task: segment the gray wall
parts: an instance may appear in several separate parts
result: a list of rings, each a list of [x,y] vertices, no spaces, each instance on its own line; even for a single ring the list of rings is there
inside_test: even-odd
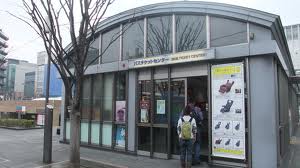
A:
[[[279,107],[279,126],[280,146],[280,150],[279,150],[281,157],[285,157],[283,156],[288,152],[289,140],[290,135],[289,132],[290,127],[289,126],[289,116],[290,104],[291,98],[290,100],[289,86],[288,79],[285,72],[282,68],[278,67],[278,83],[279,103],[278,101]]]
[[[273,168],[277,167],[277,142],[276,119],[276,104],[275,81],[275,68],[273,58],[269,56],[264,56],[262,57],[251,57],[249,60],[250,65],[249,69],[250,73],[250,80],[251,112],[251,125],[252,135],[251,139],[252,141],[252,160],[253,168]]]
[[[131,151],[135,151],[135,127],[136,129],[135,122],[136,117],[135,113],[136,101],[135,103],[136,89],[136,72],[134,71],[129,71],[129,82],[128,87],[129,85],[128,92],[128,150]]]

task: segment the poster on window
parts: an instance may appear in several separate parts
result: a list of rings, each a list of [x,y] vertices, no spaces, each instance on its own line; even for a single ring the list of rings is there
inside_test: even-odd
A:
[[[148,123],[149,121],[149,117],[150,101],[148,100],[141,100],[140,103],[140,122],[143,123]]]
[[[157,100],[156,103],[157,109],[156,113],[157,111],[157,114],[165,114],[165,100]]]
[[[125,126],[117,126],[116,135],[116,146],[119,147],[125,147],[125,134],[126,136]]]
[[[244,81],[244,70],[243,63],[233,63],[230,64],[213,65],[211,69],[212,89],[212,150],[213,156],[238,159],[245,159],[245,154],[246,150],[245,145],[245,116]]]
[[[125,122],[126,120],[126,101],[116,101],[116,122]]]

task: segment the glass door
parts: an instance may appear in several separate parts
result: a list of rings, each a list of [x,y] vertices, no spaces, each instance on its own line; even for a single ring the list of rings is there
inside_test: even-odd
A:
[[[171,128],[171,153],[173,158],[178,158],[175,156],[180,154],[180,152],[179,139],[177,133],[177,123],[179,118],[185,106],[187,101],[186,100],[187,95],[185,94],[187,93],[186,88],[187,85],[186,84],[187,80],[185,79],[173,79],[171,82]]]

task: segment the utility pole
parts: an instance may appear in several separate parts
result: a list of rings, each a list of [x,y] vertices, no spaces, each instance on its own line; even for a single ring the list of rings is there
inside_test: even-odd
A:
[[[52,132],[53,114],[53,107],[49,105],[48,106],[49,100],[49,94],[50,76],[50,70],[51,64],[50,60],[51,54],[52,36],[52,32],[50,32],[49,28],[50,26],[46,27],[48,28],[47,33],[49,33],[50,44],[49,45],[49,51],[46,52],[48,53],[47,68],[46,92],[45,99],[45,116],[44,133],[44,137],[43,156],[43,162],[46,163],[51,163],[52,161]],[[47,25],[50,25],[49,20],[51,19],[48,19]]]

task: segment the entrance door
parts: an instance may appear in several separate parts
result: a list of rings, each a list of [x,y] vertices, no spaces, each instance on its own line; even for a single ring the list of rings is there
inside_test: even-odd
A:
[[[209,136],[208,131],[209,133],[208,115],[209,117],[208,110],[208,80],[207,76],[203,76],[199,77],[195,77],[187,78],[187,102],[192,103],[196,106],[200,107],[203,114],[203,121],[201,122],[200,131],[200,152],[202,159],[203,159],[207,160],[209,155]]]
[[[202,123],[200,135],[201,135],[201,147],[200,149],[201,157],[207,159],[209,154],[208,131],[208,97],[207,76],[203,76],[199,77],[194,77],[182,79],[173,79],[171,82],[171,140],[171,150],[173,158],[177,158],[180,153],[180,148],[178,140],[177,129],[177,123],[182,111],[187,104],[188,103],[192,103],[200,107],[203,113],[204,119]]]
[[[180,149],[178,137],[177,132],[177,123],[180,116],[180,114],[183,110],[185,106],[187,101],[186,96],[186,79],[175,79],[171,81],[171,101],[172,99],[171,108],[171,152],[173,156],[173,157],[178,158],[173,155],[179,155],[180,153]]]

